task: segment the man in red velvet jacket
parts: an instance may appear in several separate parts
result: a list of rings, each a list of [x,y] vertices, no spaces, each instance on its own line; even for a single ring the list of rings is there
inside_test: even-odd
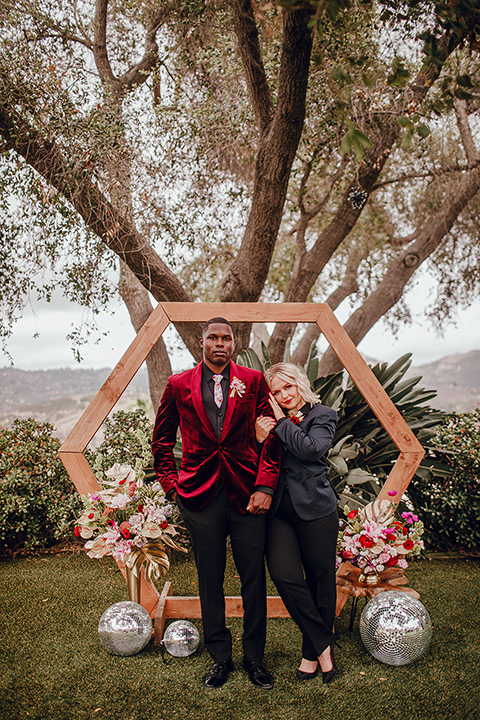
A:
[[[268,388],[261,372],[237,365],[231,359],[235,346],[232,325],[223,318],[213,318],[205,324],[200,341],[204,361],[194,368],[170,377],[157,414],[152,443],[156,474],[167,496],[176,499],[192,541],[198,575],[205,646],[212,656],[213,664],[203,681],[206,688],[222,687],[233,667],[231,634],[225,623],[225,605],[223,587],[226,558],[226,540],[230,537],[233,556],[241,581],[241,590],[244,610],[243,665],[255,685],[268,690],[273,684],[271,676],[262,665],[266,633],[266,589],[264,565],[264,544],[266,515],[278,479],[281,449],[275,434],[271,433],[260,450],[255,437],[255,421],[258,416],[271,413]],[[176,468],[173,452],[178,426],[182,436],[182,458],[179,473]]]

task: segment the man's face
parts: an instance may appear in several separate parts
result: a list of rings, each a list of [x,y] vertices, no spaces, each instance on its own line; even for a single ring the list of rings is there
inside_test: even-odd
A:
[[[235,347],[235,343],[231,329],[229,325],[221,323],[209,325],[204,332],[200,340],[200,344],[203,349],[203,357],[206,364],[212,369],[220,372],[226,366],[233,354]]]

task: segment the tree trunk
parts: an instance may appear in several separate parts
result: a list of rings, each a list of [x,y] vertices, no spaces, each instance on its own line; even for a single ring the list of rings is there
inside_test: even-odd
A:
[[[361,262],[366,257],[367,252],[361,249],[354,248],[348,260],[344,278],[341,284],[332,293],[326,301],[333,311],[351,294],[355,292],[358,288],[357,277],[358,268]],[[321,334],[320,330],[316,324],[310,324],[297,346],[292,355],[292,362],[302,366],[307,362],[312,344],[317,341]]]
[[[153,311],[148,292],[124,263],[122,263],[119,285],[119,292],[128,310],[133,327],[137,333]],[[154,413],[156,413],[168,379],[172,372],[170,360],[163,340],[161,337],[146,358],[150,395],[152,401]]]
[[[260,52],[257,28],[250,0],[236,0],[233,5],[238,44],[253,105],[260,131],[256,163],[252,204],[245,232],[239,252],[226,272],[222,283],[221,298],[222,302],[256,302],[263,289],[270,265],[282,216],[291,169],[303,128],[306,95],[312,44],[312,31],[309,24],[312,13],[310,8],[298,8],[284,11],[283,36],[276,109],[272,105]],[[237,344],[239,350],[248,346],[251,324],[241,324],[237,329]]]

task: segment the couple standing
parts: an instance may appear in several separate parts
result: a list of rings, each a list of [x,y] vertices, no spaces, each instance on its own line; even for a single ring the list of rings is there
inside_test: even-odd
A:
[[[296,676],[301,680],[314,679],[321,669],[324,683],[332,681],[337,671],[332,651],[335,598],[335,550],[338,525],[336,499],[327,478],[325,457],[335,432],[336,412],[320,405],[318,399],[311,391],[307,378],[292,365],[279,364],[268,369],[266,376],[270,390],[261,372],[235,364],[231,359],[235,346],[232,324],[224,318],[213,318],[205,323],[200,341],[204,361],[191,370],[170,377],[157,414],[152,443],[156,474],[168,498],[176,500],[190,535],[197,568],[205,645],[214,662],[204,679],[205,688],[222,687],[233,668],[231,634],[225,623],[224,582],[227,540],[230,536],[233,558],[240,577],[244,612],[243,665],[254,685],[268,690],[273,686],[273,679],[262,663],[266,636],[266,586],[264,562],[265,551],[270,573],[289,612],[303,633],[302,660]],[[178,473],[173,453],[178,426],[182,435],[182,462]]]

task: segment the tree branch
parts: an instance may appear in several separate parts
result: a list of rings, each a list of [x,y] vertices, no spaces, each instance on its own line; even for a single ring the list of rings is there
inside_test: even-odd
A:
[[[422,263],[434,252],[468,203],[480,190],[480,165],[465,173],[460,182],[459,187],[452,190],[432,219],[418,234],[418,239],[394,260],[374,292],[369,295],[361,307],[355,311],[345,324],[344,328],[356,346],[379,319],[399,301],[409,280]],[[341,369],[341,365],[330,347],[321,359],[320,366],[320,374],[327,375]]]
[[[232,4],[234,17],[234,26],[238,42],[238,48],[244,69],[250,99],[260,132],[263,132],[268,126],[273,116],[273,104],[267,80],[260,49],[257,25],[256,24],[251,0],[233,0]]]
[[[139,233],[130,221],[114,207],[92,181],[85,167],[71,166],[54,142],[46,139],[36,130],[4,104],[0,98],[0,134],[8,148],[19,154],[34,169],[72,204],[83,219],[87,227],[94,233],[125,263],[157,301],[191,302],[192,298],[186,292],[177,278],[159,257],[146,238]],[[198,340],[202,330],[198,324],[179,324],[177,328],[193,356],[199,360],[201,356]]]
[[[464,148],[469,167],[473,167],[480,162],[480,153],[477,148],[474,141],[468,119],[467,105],[465,100],[455,99],[454,103],[454,107],[457,119],[457,123]]]

